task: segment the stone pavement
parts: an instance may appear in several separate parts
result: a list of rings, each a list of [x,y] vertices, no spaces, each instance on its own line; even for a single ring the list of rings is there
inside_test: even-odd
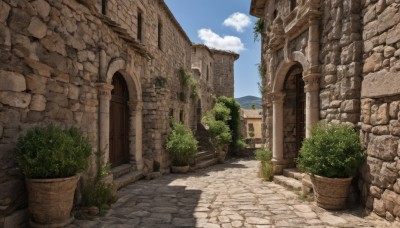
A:
[[[184,175],[172,174],[153,180],[142,180],[118,191],[119,199],[112,207],[104,217],[99,217],[92,221],[84,221],[76,220],[72,227],[166,227],[302,227],[395,227],[395,225],[387,222],[376,216],[365,216],[362,210],[333,212],[324,210],[315,206],[311,203],[300,199],[297,194],[271,182],[265,182],[257,177],[258,162],[251,160],[234,160],[225,164],[212,167]]]

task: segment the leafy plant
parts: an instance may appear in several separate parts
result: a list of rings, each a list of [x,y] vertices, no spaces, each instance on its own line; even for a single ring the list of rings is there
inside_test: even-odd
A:
[[[264,148],[260,148],[255,151],[255,158],[260,161],[260,174],[263,179],[267,181],[271,181],[274,173],[272,162],[271,163],[272,157],[272,153],[271,151]]]
[[[262,34],[264,29],[264,20],[260,18],[259,18],[254,25],[253,29],[254,41],[254,42],[259,40],[259,36],[260,38]]]
[[[228,125],[222,121],[218,120],[212,120],[207,123],[209,127],[209,131],[211,138],[215,141],[217,145],[222,146],[228,145],[230,144],[232,140],[232,136]]]
[[[259,91],[262,97],[263,97],[266,91],[265,84],[264,86],[265,74],[265,69],[263,64],[262,63],[258,63],[260,64],[257,64],[259,78],[260,80],[261,81],[257,83],[259,88]]]
[[[194,157],[197,153],[197,146],[198,142],[193,135],[194,134],[181,123],[173,123],[172,131],[168,139],[166,146],[167,151],[172,155],[173,164],[177,166],[184,166],[188,165],[189,160]]]
[[[113,194],[113,185],[100,182],[96,182],[96,183],[86,186],[82,191],[82,199],[81,206],[87,207],[91,206],[95,206],[102,210],[109,208],[109,207],[112,203],[116,202],[116,198]]]
[[[311,130],[311,137],[304,140],[302,147],[300,151],[300,156],[297,161],[298,167],[307,172],[313,174],[331,178],[344,178],[352,176],[362,163],[364,156],[358,134],[350,127],[342,124],[328,123],[320,122]]]
[[[199,85],[197,81],[194,77],[191,71],[187,70],[181,67],[179,73],[181,85],[183,86],[185,90],[190,90],[191,92],[192,97],[194,98],[199,96]],[[189,94],[188,92],[187,94]]]
[[[62,129],[54,125],[50,125],[46,127],[39,126],[31,129],[27,133],[27,134],[19,138],[16,148],[16,161],[23,174],[28,178],[44,179],[51,178],[61,178],[70,177],[85,169],[88,163],[87,159],[93,150],[86,136],[85,138],[77,128]]]

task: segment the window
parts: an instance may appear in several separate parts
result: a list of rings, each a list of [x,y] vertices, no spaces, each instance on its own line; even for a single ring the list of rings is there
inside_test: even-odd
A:
[[[184,111],[182,110],[181,109],[179,118],[181,123],[184,123]]]
[[[207,72],[206,81],[209,81],[209,66],[207,66]]]
[[[103,15],[106,15],[107,7],[107,0],[102,0],[102,6],[101,11]]]
[[[278,11],[276,10],[274,10],[273,15],[273,19],[277,19],[276,18],[278,14]]]
[[[138,11],[137,22],[137,40],[142,41],[142,22],[143,24],[142,12],[140,11]]]
[[[162,24],[160,20],[158,22],[158,47],[161,51],[162,47]]]
[[[254,127],[253,123],[249,123],[251,124],[248,124],[248,131],[250,132],[254,132]]]
[[[169,116],[171,120],[174,116],[174,109],[170,108],[169,111]]]
[[[297,4],[297,0],[291,0],[290,3],[290,9],[292,12],[295,8]]]

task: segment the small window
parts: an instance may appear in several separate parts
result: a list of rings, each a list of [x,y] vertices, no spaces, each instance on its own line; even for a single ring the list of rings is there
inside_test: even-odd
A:
[[[276,19],[278,14],[278,11],[276,10],[274,10],[273,15],[273,19]]]
[[[137,22],[137,40],[142,41],[142,27],[143,21],[142,12],[140,11],[138,11]]]
[[[179,118],[181,123],[184,123],[184,111],[182,110],[181,109]]]
[[[290,10],[293,11],[297,5],[297,0],[291,0],[290,3]]]
[[[162,24],[160,20],[158,22],[158,47],[161,51],[162,49]]]
[[[209,66],[207,66],[207,72],[206,81],[209,81]]]
[[[254,127],[253,123],[249,123],[251,124],[248,124],[248,131],[250,132],[254,132]]]
[[[103,15],[106,15],[107,11],[107,0],[102,0],[102,6],[101,11]]]
[[[169,117],[172,119],[174,116],[174,109],[170,108],[169,111]]]

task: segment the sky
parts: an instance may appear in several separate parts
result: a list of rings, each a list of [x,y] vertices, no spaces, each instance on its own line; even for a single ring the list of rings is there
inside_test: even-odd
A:
[[[164,0],[193,43],[205,44],[213,48],[224,50],[230,50],[240,54],[240,58],[235,63],[235,98],[237,98],[249,95],[260,97],[259,91],[257,83],[259,81],[257,65],[260,61],[261,45],[259,41],[254,42],[253,33],[253,26],[257,19],[249,14],[250,0]]]

